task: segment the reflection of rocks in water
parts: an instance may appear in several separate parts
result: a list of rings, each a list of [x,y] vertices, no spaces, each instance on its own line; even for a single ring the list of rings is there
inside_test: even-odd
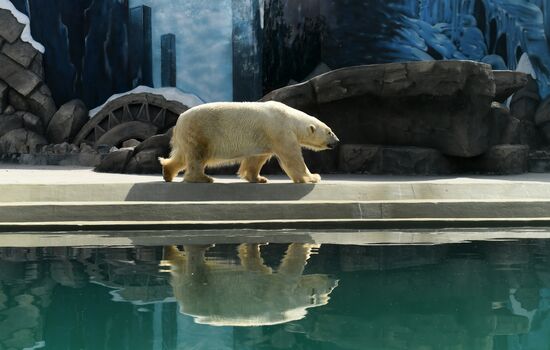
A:
[[[125,301],[139,304],[155,302],[161,301],[171,296],[167,278],[164,274],[160,274],[158,266],[162,249],[155,247],[137,247],[133,249],[122,249],[118,248],[106,249],[101,249],[101,254],[94,256],[86,261],[86,270],[90,277],[92,282],[114,289],[111,293],[115,301]]]
[[[304,269],[315,245],[294,243],[289,245],[276,272],[265,265],[258,244],[242,244],[237,248],[241,265],[232,265],[220,262],[212,262],[204,258],[208,246],[184,246],[185,254],[183,254],[174,246],[166,248],[166,258],[172,266],[172,283],[174,294],[180,305],[181,312],[193,316],[198,323],[221,326],[253,326],[278,324],[301,319],[306,315],[307,309],[327,304],[330,294],[337,284],[336,280],[326,275],[320,274],[303,275]]]
[[[533,285],[521,247],[514,241],[519,250],[517,257],[507,260],[510,250],[506,243],[473,243],[465,246],[345,247],[340,260],[344,267],[351,266],[356,257],[363,264],[338,275],[342,282],[331,300],[331,309],[321,314],[315,314],[287,329],[292,332],[302,333],[311,340],[336,344],[343,349],[495,349],[495,340],[504,335],[511,336],[527,333],[529,329],[529,318],[510,309],[510,285],[518,269],[520,278],[515,285],[527,287]],[[514,269],[501,269],[504,261],[513,261]],[[353,279],[354,283],[344,283]]]
[[[55,282],[48,278],[35,262],[21,261],[21,256],[16,261],[0,260],[0,308],[0,349],[22,349],[31,347],[43,340],[44,311],[50,303],[51,295]]]

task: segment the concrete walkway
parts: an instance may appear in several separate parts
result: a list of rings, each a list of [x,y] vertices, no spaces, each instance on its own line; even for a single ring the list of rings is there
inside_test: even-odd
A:
[[[293,184],[284,176],[271,176],[269,184],[248,184],[233,176],[215,177],[216,183],[210,184],[167,183],[163,182],[160,175],[130,175],[95,173],[90,168],[64,167],[29,167],[0,164],[0,231],[104,229],[126,230],[168,228],[191,229],[268,228],[336,228],[343,229],[413,227],[499,226],[550,225],[550,174],[528,174],[515,176],[433,177],[412,177],[349,175],[325,175],[321,184]]]

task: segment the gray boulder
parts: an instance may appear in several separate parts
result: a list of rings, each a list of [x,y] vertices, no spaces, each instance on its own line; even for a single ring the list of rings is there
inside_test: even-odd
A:
[[[51,143],[71,142],[76,134],[77,134],[85,123],[89,120],[88,115],[88,110],[81,100],[76,99],[68,102],[62,106],[60,108],[53,116],[48,125],[46,134]]]
[[[510,110],[513,116],[521,120],[525,120],[530,122],[534,122],[536,113],[540,103],[540,98],[538,90],[538,85],[536,81],[529,76],[528,81],[525,87],[516,92],[512,97],[510,104]]]
[[[0,137],[0,153],[28,153],[36,151],[37,147],[48,143],[43,136],[31,131],[21,128],[12,130],[6,133]]]
[[[37,116],[29,112],[22,111],[18,111],[13,114],[20,117],[21,117],[23,121],[24,128],[25,128],[38,134],[44,135],[44,126],[41,119]]]
[[[490,123],[488,139],[490,145],[509,144],[520,144],[520,125],[521,121],[513,116],[508,108],[504,105],[495,101],[491,106],[491,110],[488,116],[489,122]]]
[[[510,71],[504,71],[495,70],[493,72],[495,80],[495,85],[496,89],[495,94],[495,100],[502,103],[510,96],[517,91],[525,87],[528,83],[531,78],[528,74],[522,72]]]
[[[529,167],[529,147],[526,145],[497,145],[490,148],[487,152],[480,156],[464,160],[463,170],[488,174],[496,174],[500,175],[519,174],[527,172]]]
[[[38,52],[30,43],[24,42],[20,38],[12,43],[7,43],[2,46],[1,52],[5,55],[18,63],[25,68],[29,68],[34,59]]]
[[[24,127],[22,118],[16,115],[11,114],[13,115],[0,115],[0,137],[11,131],[16,129],[20,129]]]
[[[267,94],[262,100],[276,100],[314,115],[329,125],[344,142],[351,144],[373,144],[413,146],[436,149],[447,155],[470,157],[482,154],[488,149],[489,120],[485,117],[489,112],[496,93],[494,73],[489,65],[468,61],[427,61],[423,62],[397,63],[350,67],[336,70],[323,74],[301,84],[285,87]]]
[[[0,23],[3,23],[0,27],[0,37],[2,37],[11,43],[15,42],[20,36],[24,28],[24,24],[19,23],[10,11],[5,9],[0,9]]]

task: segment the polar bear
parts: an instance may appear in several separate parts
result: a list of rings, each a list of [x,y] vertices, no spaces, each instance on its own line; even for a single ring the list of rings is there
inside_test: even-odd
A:
[[[322,306],[328,303],[330,294],[339,282],[335,279],[323,274],[303,274],[305,266],[313,250],[320,247],[315,244],[293,243],[288,246],[285,255],[276,271],[265,265],[261,256],[259,244],[242,244],[238,246],[239,265],[229,262],[205,259],[205,254],[210,246],[192,245],[184,245],[184,253],[174,246],[165,247],[165,260],[164,264],[171,267],[171,283],[174,295],[180,306],[180,312],[193,317],[196,323],[218,326],[255,326],[279,324],[304,318],[309,308]]]
[[[320,175],[311,173],[304,162],[301,147],[317,151],[333,148],[340,141],[328,126],[314,117],[279,102],[270,101],[266,102],[227,102],[209,103],[194,107],[180,115],[174,128],[171,143],[172,150],[169,159],[159,158],[163,171],[164,181],[171,182],[180,171],[185,170],[184,182],[213,182],[213,179],[204,173],[204,168],[240,163],[238,174],[241,178],[253,183],[264,183],[268,180],[259,174],[262,166],[275,154],[283,170],[296,183],[316,183],[320,181]]]

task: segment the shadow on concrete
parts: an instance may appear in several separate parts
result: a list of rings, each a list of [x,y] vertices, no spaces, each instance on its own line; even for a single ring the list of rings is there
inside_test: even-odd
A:
[[[223,183],[201,184],[179,182],[167,183],[160,181],[159,182],[141,183],[133,184],[125,199],[127,201],[249,201],[270,200],[275,201],[298,200],[304,197],[314,189],[315,185],[311,184],[278,183],[264,184],[238,183]]]

